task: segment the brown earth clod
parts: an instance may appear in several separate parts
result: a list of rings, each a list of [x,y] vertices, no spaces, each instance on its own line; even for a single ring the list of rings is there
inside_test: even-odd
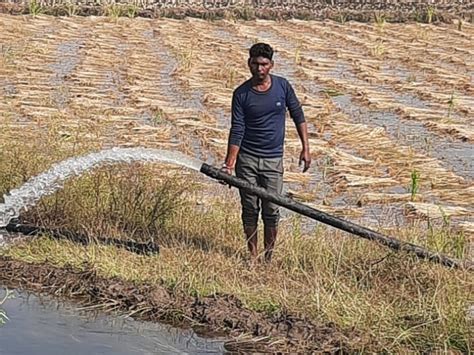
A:
[[[160,285],[139,285],[117,278],[108,279],[98,275],[91,265],[83,264],[83,270],[74,269],[70,266],[59,268],[47,263],[33,264],[17,261],[7,257],[0,257],[0,283],[7,287],[48,294],[58,297],[65,297],[86,307],[94,305],[103,310],[130,314],[134,318],[142,320],[170,323],[177,326],[192,327],[201,334],[213,335],[222,334],[234,339],[226,342],[226,350],[233,351],[318,351],[343,352],[349,348],[349,337],[331,325],[321,325],[300,317],[284,313],[270,315],[245,308],[240,300],[230,295],[216,295],[204,297],[192,296],[173,292]]]

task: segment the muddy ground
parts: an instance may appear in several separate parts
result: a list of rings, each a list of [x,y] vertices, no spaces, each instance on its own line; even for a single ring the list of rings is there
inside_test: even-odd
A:
[[[109,312],[116,312],[128,314],[138,320],[170,323],[175,326],[192,328],[201,335],[206,336],[222,335],[233,340],[226,341],[225,348],[229,351],[312,351],[345,352],[354,350],[354,344],[348,344],[356,342],[357,334],[340,331],[330,324],[316,324],[307,319],[283,312],[270,315],[246,309],[238,299],[230,295],[218,295],[211,297],[195,297],[173,292],[162,286],[145,284],[138,285],[116,278],[108,279],[98,276],[95,270],[89,265],[85,265],[81,271],[70,267],[58,268],[47,263],[33,264],[17,261],[7,257],[0,257],[0,283],[7,287],[44,294],[48,294],[58,298],[65,297],[85,307],[89,306]]]

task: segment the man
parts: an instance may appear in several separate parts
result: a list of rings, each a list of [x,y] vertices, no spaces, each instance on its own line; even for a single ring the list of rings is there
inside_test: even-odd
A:
[[[266,43],[257,43],[250,48],[248,64],[252,77],[234,91],[232,101],[232,120],[228,143],[228,148],[223,170],[231,174],[235,167],[236,176],[274,192],[281,194],[283,182],[283,156],[286,108],[294,122],[302,144],[302,150],[299,157],[299,164],[304,163],[303,173],[309,169],[311,162],[308,140],[307,127],[301,106],[292,87],[286,79],[270,74],[274,64],[273,59],[273,49]],[[260,201],[258,197],[241,190],[242,219],[248,247],[252,260],[256,260],[258,255],[257,244],[257,233],[258,219],[261,202],[262,216],[264,224],[264,260],[270,262],[278,233],[279,207],[272,203],[264,200]]]

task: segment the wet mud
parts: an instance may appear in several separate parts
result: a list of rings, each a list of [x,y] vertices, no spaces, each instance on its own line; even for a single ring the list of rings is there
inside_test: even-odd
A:
[[[46,263],[33,264],[17,261],[7,257],[0,257],[0,267],[3,271],[0,275],[0,283],[8,287],[52,295],[56,297],[66,297],[86,307],[91,306],[102,311],[125,313],[139,320],[169,323],[182,327],[190,327],[203,336],[223,335],[232,339],[225,343],[225,349],[232,352],[253,351],[272,352],[277,351],[323,351],[344,353],[354,350],[354,344],[358,334],[339,331],[331,324],[317,324],[305,318],[283,312],[270,315],[246,309],[238,299],[231,295],[217,295],[205,297],[195,297],[171,291],[160,285],[136,284],[116,278],[109,279],[99,276],[91,265],[84,265],[81,271],[68,266],[59,268]]]

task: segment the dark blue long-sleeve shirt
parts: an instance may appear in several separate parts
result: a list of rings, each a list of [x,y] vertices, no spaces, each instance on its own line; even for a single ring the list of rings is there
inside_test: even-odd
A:
[[[229,138],[229,144],[240,146],[240,150],[244,152],[258,157],[269,158],[282,157],[283,153],[285,130],[285,123],[286,109],[288,108],[291,117],[296,125],[306,121],[300,104],[290,83],[284,78],[275,75],[271,75],[272,85],[266,92],[260,92],[253,89],[250,80],[246,81],[234,91],[232,101],[232,120]]]

